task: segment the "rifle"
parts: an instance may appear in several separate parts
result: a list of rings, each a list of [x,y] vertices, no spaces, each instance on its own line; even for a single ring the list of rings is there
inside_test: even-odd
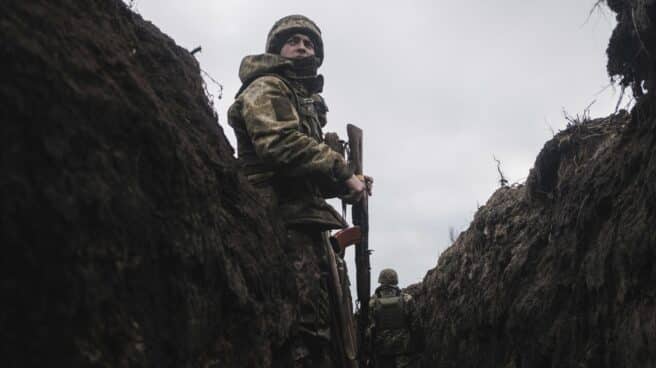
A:
[[[352,318],[352,312],[350,304],[350,298],[345,299],[344,295],[344,291],[347,287],[344,281],[345,277],[344,261],[337,257],[328,241],[324,241],[327,256],[328,254],[329,272],[330,298],[333,309],[333,318],[331,318],[331,327],[334,331],[334,336],[337,340],[335,346],[341,361],[341,367],[346,368],[357,368],[356,343],[356,337],[354,333]],[[348,300],[348,304],[345,304],[345,300]]]
[[[342,254],[348,246],[360,243],[362,236],[362,232],[358,226],[352,226],[337,232],[330,237],[330,241],[333,248],[336,253]]]
[[[365,356],[366,336],[366,330],[369,323],[369,300],[371,291],[370,282],[370,251],[368,245],[369,220],[368,215],[368,195],[365,193],[361,200],[352,206],[352,223],[360,228],[361,234],[361,240],[356,246],[355,252],[357,297],[359,308],[358,321],[357,325],[358,333],[358,359],[362,367],[367,366],[367,357]],[[349,151],[348,152],[348,161],[354,171],[354,175],[363,176],[363,130],[354,125],[348,123],[347,130]]]
[[[330,272],[332,284],[330,295],[335,318],[331,318],[331,327],[335,332],[337,353],[341,358],[341,366],[345,368],[357,368],[357,339],[353,326],[350,292],[346,283],[346,266],[342,258],[344,254],[345,248],[359,240],[360,233],[359,228],[352,227],[340,231],[329,237],[331,249],[326,249],[329,257]],[[328,132],[324,136],[324,143],[344,158],[346,142],[342,141],[336,133]],[[333,195],[337,194],[342,190],[336,187],[332,188],[326,187],[327,191]],[[345,299],[345,291],[350,296]]]

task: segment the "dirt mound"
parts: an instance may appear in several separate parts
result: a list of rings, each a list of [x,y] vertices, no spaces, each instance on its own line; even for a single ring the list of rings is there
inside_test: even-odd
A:
[[[631,87],[638,101],[631,114],[625,112],[603,119],[573,123],[547,143],[537,158],[525,185],[499,189],[477,213],[471,225],[440,258],[437,267],[427,274],[420,288],[415,290],[426,326],[428,345],[424,358],[427,366],[456,367],[656,367],[656,230],[656,186],[656,101],[654,96],[656,41],[656,0],[607,0],[608,5],[618,13],[618,22],[608,46],[608,73],[623,85]]]
[[[231,149],[205,96],[196,60],[151,24],[129,11],[121,1],[42,0],[5,2],[0,13],[0,57],[4,61],[0,73],[0,103],[2,158],[0,184],[2,189],[0,237],[3,253],[0,263],[2,310],[0,314],[2,366],[188,366],[243,367],[270,366],[293,320],[295,291],[287,278],[278,226],[251,190],[235,172]]]
[[[634,96],[640,97],[645,89],[653,92],[656,85],[656,0],[605,0],[609,7],[617,13],[617,25],[611,37],[607,51],[608,59],[607,67],[609,75],[619,80],[622,85],[632,87]]]
[[[427,366],[454,367],[656,367],[656,236],[656,188],[653,184],[656,179],[656,124],[654,102],[643,99],[631,115],[625,112],[606,118],[572,125],[545,144],[525,185],[499,189],[477,213],[471,225],[441,257],[436,268],[428,273],[418,294],[428,335]]]

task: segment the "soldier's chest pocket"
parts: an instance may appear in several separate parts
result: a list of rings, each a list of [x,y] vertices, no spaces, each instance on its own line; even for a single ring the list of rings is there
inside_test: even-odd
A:
[[[316,106],[314,100],[310,98],[300,98],[299,103],[300,127],[302,132],[310,136],[319,141],[322,141],[321,127]]]

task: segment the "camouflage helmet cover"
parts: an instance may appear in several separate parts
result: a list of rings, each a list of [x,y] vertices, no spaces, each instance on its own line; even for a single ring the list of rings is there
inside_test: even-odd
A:
[[[396,271],[392,269],[388,268],[382,270],[379,275],[378,282],[382,285],[397,285],[398,283],[398,276]]]
[[[302,15],[289,15],[278,20],[273,26],[269,32],[266,43],[266,53],[279,54],[282,47],[289,37],[296,33],[306,34],[312,40],[315,46],[315,55],[319,60],[320,65],[324,57],[324,48],[319,27],[310,19]]]

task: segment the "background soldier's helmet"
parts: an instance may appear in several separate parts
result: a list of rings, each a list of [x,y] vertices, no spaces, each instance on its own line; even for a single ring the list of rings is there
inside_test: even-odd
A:
[[[279,54],[281,49],[284,44],[293,34],[300,33],[308,36],[313,42],[315,46],[315,55],[318,59],[320,66],[324,57],[324,48],[319,27],[310,19],[302,15],[289,15],[279,20],[274,24],[267,37],[266,48],[267,53]]]
[[[398,276],[396,271],[388,268],[389,269],[384,269],[380,272],[379,276],[378,281],[381,285],[392,285],[394,286],[398,284]]]

